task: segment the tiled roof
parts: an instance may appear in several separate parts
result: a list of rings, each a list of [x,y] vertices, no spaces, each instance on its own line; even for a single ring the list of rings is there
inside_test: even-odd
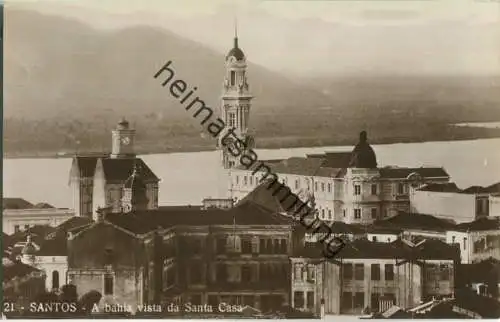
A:
[[[107,158],[103,160],[103,167],[105,176],[108,181],[125,181],[132,175],[134,167],[134,163],[140,170],[141,176],[145,182],[154,181],[158,181],[159,179],[152,171],[142,159],[138,158]]]
[[[364,228],[357,225],[344,223],[345,222],[335,221],[330,225],[333,234],[362,234],[365,232]]]
[[[313,176],[316,173],[323,161],[324,160],[316,158],[296,157],[292,157],[275,164],[271,164],[270,167],[274,173],[279,173],[305,175]]]
[[[222,225],[290,225],[294,222],[287,217],[276,214],[269,210],[250,201],[246,201],[233,208],[227,209],[210,208],[205,210],[201,210],[196,207],[181,210],[177,207],[171,209],[164,207],[160,210],[145,210],[139,211],[129,214],[107,214],[106,221],[123,228],[133,233],[140,234],[151,232],[160,227],[166,228],[180,225],[199,226]]]
[[[141,174],[146,181],[158,181],[158,178],[141,158],[110,158],[109,155],[102,155],[98,156],[79,156],[75,157],[81,177],[94,177],[96,165],[98,159],[102,159],[103,166],[106,179],[110,181],[124,181],[133,173],[134,164],[137,164],[137,167],[140,168]]]
[[[348,167],[352,157],[352,153],[350,152],[327,152],[325,155],[323,164],[322,165],[323,167],[336,168],[346,168]]]
[[[476,220],[472,222],[463,223],[456,225],[454,230],[459,231],[475,231],[492,230],[496,230],[500,229],[500,222],[499,218],[489,218],[485,217],[487,218],[481,218]]]
[[[270,182],[266,181],[261,183],[253,190],[237,203],[237,205],[250,201],[263,207],[272,212],[277,213],[282,213],[287,209],[292,206],[294,201],[292,197],[287,198],[291,200],[284,200],[285,204],[283,204],[280,200],[284,197],[285,189],[280,189],[273,197],[273,192],[275,191],[277,184],[273,185],[270,189],[269,186]]]
[[[3,271],[3,281],[6,282],[16,277],[23,277],[30,274],[34,272],[39,272],[41,271],[31,266],[24,264],[20,262],[13,262],[12,264],[2,265]]]
[[[20,198],[3,198],[3,209],[29,209],[33,208],[34,205],[24,199]]]
[[[356,239],[352,241],[347,241],[344,247],[336,254],[334,259],[352,259],[356,258],[367,259],[393,259],[410,260],[455,259],[459,258],[459,249],[454,245],[449,245],[441,241],[429,239],[417,245],[412,246],[399,239],[391,243],[369,241],[366,239]],[[322,251],[324,246],[320,243],[307,243],[305,247],[296,250],[295,256],[314,258],[325,257]]]
[[[461,193],[462,191],[455,183],[451,182],[449,183],[433,183],[427,184],[417,190],[423,191],[438,192],[444,192]]]
[[[412,173],[416,173],[425,178],[449,177],[449,174],[442,168],[432,167],[426,168],[422,167],[418,168],[411,168],[389,167],[385,167],[383,168],[379,168],[381,178],[387,178],[391,179],[402,178],[400,179],[406,178]]]
[[[46,238],[41,242],[39,251],[35,254],[38,256],[67,256],[67,234],[69,231],[74,232],[75,229],[81,228],[85,227],[89,225],[93,222],[90,218],[84,217],[77,217],[75,216],[65,221],[55,228],[54,232],[46,236]]]
[[[380,220],[375,221],[373,224],[374,227],[386,228],[403,229],[414,229],[418,230],[439,231],[445,231],[449,229],[453,229],[455,227],[454,223],[432,216],[432,215],[403,212],[399,212],[396,216]]]

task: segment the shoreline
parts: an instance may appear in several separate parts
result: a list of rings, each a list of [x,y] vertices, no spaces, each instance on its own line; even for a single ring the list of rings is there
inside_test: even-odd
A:
[[[22,154],[20,153],[3,153],[3,159],[64,159],[73,158],[76,154],[87,155],[96,155],[108,153],[104,151],[100,152],[88,152],[68,152],[63,155],[58,155],[57,152],[52,152],[38,153],[35,155],[31,153]],[[383,145],[404,144],[415,143],[438,142],[474,141],[476,140],[499,139],[500,136],[496,136],[492,137],[479,137],[469,138],[447,139],[425,140],[378,140],[370,143],[372,145]],[[275,146],[268,144],[255,148],[258,150],[272,150],[289,149],[312,148],[317,148],[337,146],[339,147],[344,146],[353,146],[339,141],[337,144],[324,144],[316,145],[312,144],[308,145],[300,144],[283,144],[279,146]],[[186,149],[168,149],[153,151],[138,151],[137,155],[169,154],[180,153],[191,153],[216,151],[216,148],[204,147],[186,147]]]

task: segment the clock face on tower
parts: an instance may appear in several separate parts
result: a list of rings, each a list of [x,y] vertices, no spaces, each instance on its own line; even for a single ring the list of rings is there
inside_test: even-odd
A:
[[[126,145],[130,144],[130,138],[128,137],[125,137],[121,138],[121,140],[122,144]]]

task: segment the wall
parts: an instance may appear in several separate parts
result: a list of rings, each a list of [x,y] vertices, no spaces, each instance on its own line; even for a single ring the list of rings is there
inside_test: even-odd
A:
[[[451,193],[424,191],[415,191],[411,195],[411,199],[412,211],[419,213],[432,215],[439,218],[453,220],[457,223],[468,222],[475,220],[476,216],[476,196],[472,194]]]
[[[67,262],[67,256],[37,256],[35,266],[45,272],[46,276],[45,286],[46,284],[46,290],[51,291],[53,284],[53,272],[56,271],[59,273],[59,288],[64,285],[67,281],[67,271],[68,267]]]
[[[489,212],[490,210],[489,216],[498,217],[500,217],[500,196],[490,196],[489,201]]]
[[[69,219],[75,215],[74,210],[53,208],[46,209],[7,209],[3,210],[3,232],[9,235],[15,233],[15,226],[17,225],[22,231],[26,230],[24,225],[28,225],[31,227],[35,225],[48,225],[54,227]]]

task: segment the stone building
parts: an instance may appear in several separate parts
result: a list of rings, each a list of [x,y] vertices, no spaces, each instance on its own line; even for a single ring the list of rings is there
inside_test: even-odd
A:
[[[355,148],[349,153],[343,152],[327,153],[323,155],[309,155],[305,157],[294,157],[265,163],[293,193],[303,200],[314,197],[318,212],[319,218],[325,221],[343,221],[347,223],[355,223],[368,224],[377,219],[393,216],[402,211],[410,211],[410,196],[415,188],[427,183],[449,182],[449,176],[443,168],[431,168],[427,167],[413,168],[389,167],[378,167],[375,153],[368,143],[367,134],[363,131]],[[250,192],[260,183],[261,173],[253,174],[253,169],[246,170],[243,165],[231,171],[230,195],[240,199]]]
[[[365,313],[385,311],[394,304],[404,309],[414,307],[422,301],[436,297],[452,296],[454,292],[454,269],[459,260],[458,248],[435,240],[426,240],[416,244],[399,239],[391,243],[374,242],[363,239],[357,239],[347,245],[332,259],[325,259],[320,249],[315,244],[301,249],[291,258],[292,269],[291,292],[291,301],[294,308],[319,314],[323,308],[325,314],[348,314],[359,315]]]
[[[73,193],[73,205],[76,216],[92,216],[98,207],[111,207],[112,211],[117,212],[121,211],[124,184],[133,172],[134,167],[139,168],[147,189],[148,209],[154,209],[158,207],[159,179],[144,162],[141,158],[136,157],[134,149],[135,135],[135,130],[131,128],[128,121],[122,120],[112,132],[112,154],[78,155],[73,158],[70,174],[69,184]]]
[[[138,176],[131,185],[132,205],[127,212],[115,213],[105,209],[100,210],[96,222],[71,231],[68,243],[68,281],[77,286],[79,295],[94,290],[98,291],[111,301],[128,304],[133,308],[143,304],[190,303],[194,305],[210,304],[215,308],[222,303],[254,307],[263,311],[277,309],[289,303],[290,277],[288,256],[292,254],[293,245],[291,221],[249,201],[244,201],[229,209],[210,207],[178,206],[149,209],[138,206],[146,193]]]

